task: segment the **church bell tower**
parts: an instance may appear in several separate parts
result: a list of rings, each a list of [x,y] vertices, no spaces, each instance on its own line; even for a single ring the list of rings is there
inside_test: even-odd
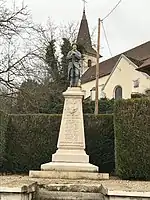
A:
[[[88,23],[85,12],[85,8],[84,6],[82,19],[81,21],[79,30],[77,38],[77,44],[79,48],[79,52],[80,50],[83,56],[82,61],[83,70],[82,74],[83,74],[91,67],[95,65],[96,65],[96,54],[97,54],[95,49],[92,47],[92,43],[90,34],[89,30]]]

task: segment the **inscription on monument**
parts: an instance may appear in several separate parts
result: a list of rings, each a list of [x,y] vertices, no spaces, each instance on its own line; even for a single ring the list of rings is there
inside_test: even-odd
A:
[[[80,121],[79,119],[75,119],[73,120],[67,120],[63,123],[65,123],[64,126],[64,138],[66,142],[73,143],[77,143],[79,140],[80,142],[79,135],[81,128]]]
[[[82,130],[81,113],[80,102],[82,100],[78,99],[73,99],[75,100],[70,99],[66,99],[66,107],[64,111],[63,125],[63,144],[65,140],[66,145],[67,144],[75,145],[80,143],[81,144],[83,134],[81,133],[80,133],[83,129]]]

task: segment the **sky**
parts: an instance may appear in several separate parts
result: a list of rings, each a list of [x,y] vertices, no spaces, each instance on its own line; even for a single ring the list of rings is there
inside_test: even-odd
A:
[[[139,45],[150,40],[150,0],[122,0],[122,1],[117,8],[108,18],[104,20],[104,24],[111,51],[113,56],[120,53]],[[83,0],[24,0],[24,4],[27,5],[32,15],[34,22],[39,23],[45,23],[49,17],[56,25],[63,24],[68,24],[68,22],[80,22],[82,16],[83,10]],[[86,9],[86,14],[90,30],[97,27],[98,22],[98,18],[103,19],[118,2],[120,0],[87,0]],[[103,30],[101,27],[101,55],[106,59],[111,57],[105,39]],[[21,4],[22,0],[16,0]],[[95,36],[96,41],[97,36]],[[96,32],[97,35],[97,29]]]

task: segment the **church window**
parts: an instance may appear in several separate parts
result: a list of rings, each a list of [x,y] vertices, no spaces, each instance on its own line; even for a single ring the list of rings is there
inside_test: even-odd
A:
[[[135,80],[133,80],[133,84],[134,88],[138,88],[139,86],[139,79]]]
[[[116,86],[115,89],[115,98],[116,100],[121,99],[122,99],[122,87],[120,86]]]
[[[89,58],[88,63],[88,67],[91,67],[92,66],[92,62]]]

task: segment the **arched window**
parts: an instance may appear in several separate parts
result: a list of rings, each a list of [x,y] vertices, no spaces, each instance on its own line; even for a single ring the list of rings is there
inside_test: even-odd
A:
[[[122,87],[120,86],[116,86],[115,88],[114,95],[115,93],[115,98],[116,100],[121,99],[122,99]]]
[[[91,67],[92,63],[92,62],[89,58],[88,63],[88,67]]]

